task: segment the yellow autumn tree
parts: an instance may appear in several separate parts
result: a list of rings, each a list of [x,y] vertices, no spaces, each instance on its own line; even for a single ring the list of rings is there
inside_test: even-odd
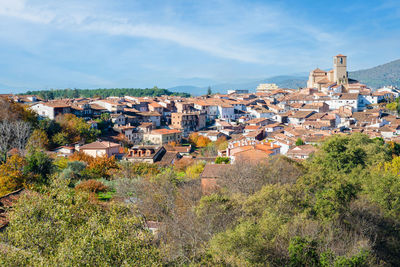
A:
[[[188,167],[187,168],[185,172],[186,176],[189,178],[194,179],[198,178],[203,171],[204,170],[205,162],[201,161],[198,161]]]
[[[207,137],[203,136],[199,136],[198,140],[197,138],[196,146],[199,147],[206,147],[210,142],[211,144],[211,140]]]
[[[7,194],[18,189],[22,187],[25,180],[24,172],[23,171],[25,164],[25,159],[17,155],[13,155],[4,163],[0,165],[0,196]]]
[[[198,137],[199,139],[199,134],[196,132],[194,132],[190,134],[189,137],[189,141],[192,145],[196,146],[197,145]]]

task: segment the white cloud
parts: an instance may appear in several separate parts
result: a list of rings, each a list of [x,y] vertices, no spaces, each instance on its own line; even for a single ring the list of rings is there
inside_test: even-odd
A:
[[[146,38],[171,42],[219,57],[248,63],[267,64],[287,64],[290,56],[285,54],[281,47],[273,47],[274,39],[261,44],[256,44],[246,39],[259,34],[282,34],[287,42],[298,37],[307,38],[316,42],[323,42],[332,43],[332,35],[318,29],[303,22],[299,22],[289,17],[281,10],[264,5],[242,6],[228,3],[220,7],[211,8],[207,7],[202,11],[205,19],[214,18],[211,16],[220,16],[216,21],[221,23],[209,26],[203,27],[181,21],[164,22],[162,18],[157,19],[158,23],[141,21],[137,23],[131,22],[128,17],[119,16],[119,14],[109,14],[103,10],[93,10],[85,9],[83,2],[78,3],[83,7],[78,9],[70,6],[64,2],[51,6],[44,4],[33,4],[29,1],[23,0],[0,0],[0,16],[12,17],[34,23],[45,24],[63,29],[94,32],[115,35]],[[132,12],[141,13],[140,9]]]
[[[46,24],[51,22],[55,18],[55,14],[46,10],[42,10],[34,8],[28,6],[25,0],[0,0],[0,15],[3,16],[12,17],[25,20],[36,23],[44,23]]]

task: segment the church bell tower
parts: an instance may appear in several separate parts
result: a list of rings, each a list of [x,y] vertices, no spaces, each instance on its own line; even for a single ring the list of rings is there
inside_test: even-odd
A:
[[[335,82],[339,85],[346,85],[348,84],[347,65],[347,57],[341,54],[334,56],[334,65],[334,82]]]

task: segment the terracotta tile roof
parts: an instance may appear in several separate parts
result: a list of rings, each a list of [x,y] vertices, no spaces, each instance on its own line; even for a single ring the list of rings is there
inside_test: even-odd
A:
[[[315,69],[311,72],[318,73],[326,73],[326,71],[324,71],[318,68]]]
[[[157,130],[153,130],[152,129],[151,134],[159,134],[163,135],[168,134],[175,134],[182,133],[181,131],[174,129],[155,129]]]
[[[43,105],[55,108],[66,108],[71,106],[72,105],[61,101],[55,101],[53,102],[44,102],[42,103]]]
[[[297,111],[296,113],[289,117],[296,118],[306,118],[312,115],[312,111]]]
[[[261,128],[261,126],[255,125],[248,125],[243,129],[248,130],[257,130]]]
[[[93,142],[80,147],[80,150],[89,149],[104,149],[113,147],[117,147],[121,146],[119,144],[107,141],[95,141],[97,142]]]
[[[174,160],[178,159],[180,157],[178,152],[176,151],[168,151],[163,155],[162,159],[157,163],[164,166],[168,166],[172,164],[173,164]]]
[[[315,146],[311,145],[300,145],[302,146],[297,146],[293,148],[289,149],[290,150],[286,153],[289,155],[308,155],[317,151],[317,148]]]
[[[342,95],[341,93],[340,100],[354,100],[358,99],[359,94],[357,93],[343,93]]]
[[[188,153],[190,152],[192,148],[191,145],[187,146],[173,146],[166,144],[168,145],[164,145],[165,149],[169,152],[170,151],[184,153]]]

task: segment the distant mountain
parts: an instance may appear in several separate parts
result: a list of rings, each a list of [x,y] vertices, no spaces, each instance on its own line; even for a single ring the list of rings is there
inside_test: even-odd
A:
[[[377,88],[389,85],[392,85],[400,88],[400,59],[388,63],[371,68],[357,71],[349,72],[349,78],[355,79],[373,88]],[[213,92],[226,93],[227,90],[232,89],[246,89],[253,93],[260,83],[275,83],[282,88],[293,88],[306,87],[308,77],[303,74],[297,75],[299,76],[291,75],[276,76],[264,79],[245,82],[212,84],[210,85]],[[201,95],[207,92],[207,86],[199,86],[188,85],[184,86],[178,86],[167,89],[178,92],[186,92],[195,95]]]
[[[185,85],[187,85],[199,87],[203,87],[214,84],[218,83],[219,82],[211,79],[194,77],[192,78],[185,78],[177,79],[174,81],[172,81],[172,84]]]
[[[188,93],[192,95],[201,95],[206,93],[206,89],[205,91],[202,87],[193,86],[189,85],[183,85],[181,86],[177,86],[169,88],[168,89],[169,91],[181,93]]]
[[[400,59],[388,63],[371,68],[352,72],[349,72],[349,77],[353,79],[359,80],[360,82],[365,84],[373,88],[377,88],[382,87],[386,85],[391,85],[395,86],[400,87]]]
[[[231,89],[237,89],[248,90],[251,92],[255,92],[256,87],[261,83],[276,83],[279,87],[284,88],[291,88],[306,87],[307,77],[295,76],[275,76],[261,80],[250,81],[241,83],[228,83],[214,84],[210,85],[213,92],[216,93],[225,93]],[[206,94],[208,86],[202,87],[188,85],[182,86],[176,86],[167,89],[175,92],[184,92],[189,93],[193,95],[199,95]]]

